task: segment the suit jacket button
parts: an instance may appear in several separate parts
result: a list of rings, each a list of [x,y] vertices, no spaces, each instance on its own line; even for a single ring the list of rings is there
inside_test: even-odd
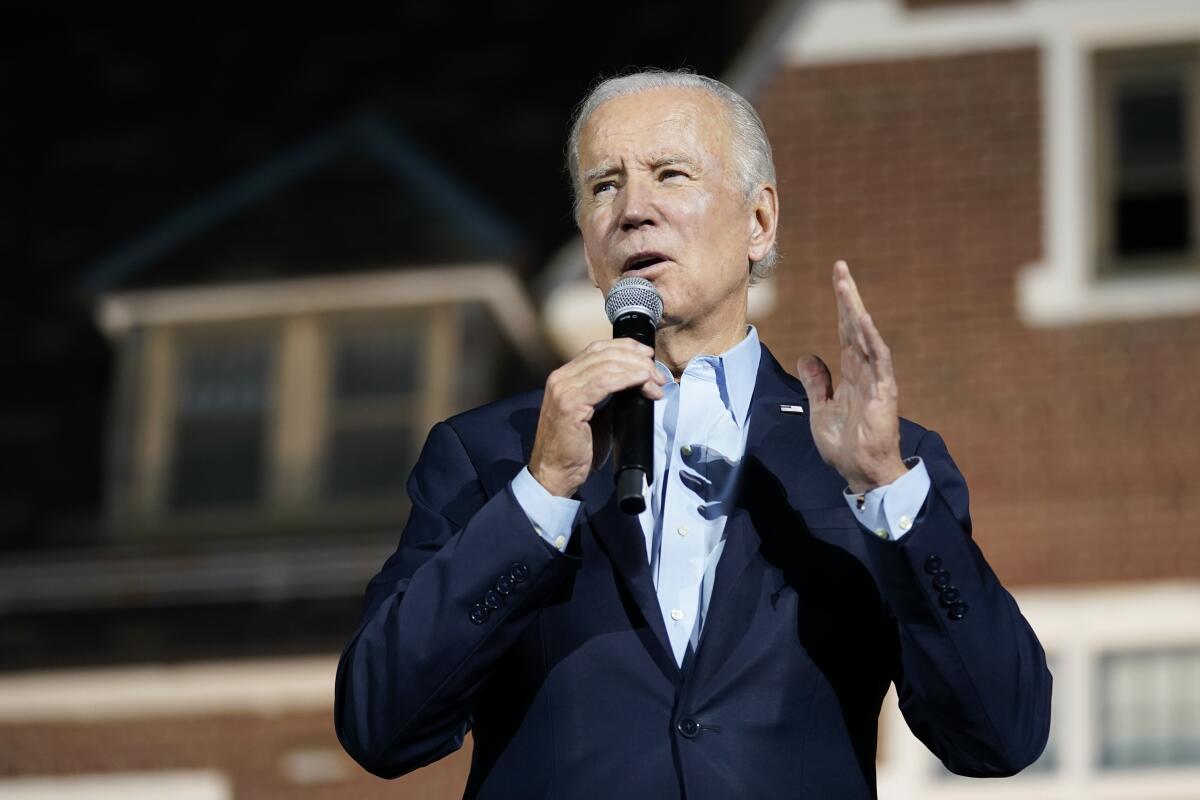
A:
[[[695,737],[698,733],[700,729],[700,725],[696,720],[689,718],[683,718],[677,725],[677,729],[681,735],[690,739]]]
[[[924,569],[927,574],[933,575],[938,573],[942,566],[942,560],[937,554],[930,554],[924,562]]]
[[[482,624],[486,619],[489,612],[481,603],[475,603],[470,613],[470,618],[473,623],[477,625]]]
[[[963,619],[966,615],[968,610],[968,604],[965,602],[956,602],[950,608],[948,614],[949,619],[956,621]]]
[[[935,574],[932,580],[933,589],[940,591],[945,589],[951,586],[951,577],[948,571],[943,570],[937,574]]]
[[[485,607],[491,610],[495,610],[501,605],[502,599],[501,595],[494,590],[488,590],[484,595],[483,603]]]
[[[513,580],[508,574],[501,574],[497,580],[495,588],[501,595],[509,595],[513,588]]]
[[[940,592],[939,601],[943,607],[948,608],[955,604],[960,599],[960,592],[953,586],[948,586]]]
[[[525,564],[520,562],[514,562],[510,568],[509,575],[514,583],[519,583],[523,582],[528,578],[529,570]]]

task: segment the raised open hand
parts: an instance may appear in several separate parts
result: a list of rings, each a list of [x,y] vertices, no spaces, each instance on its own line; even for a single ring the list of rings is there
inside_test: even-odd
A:
[[[839,260],[833,268],[833,283],[838,308],[841,382],[833,391],[830,370],[817,355],[798,358],[796,369],[810,399],[810,422],[815,443],[824,461],[836,469],[856,494],[892,482],[907,470],[900,456],[897,392],[890,352],[865,308],[847,264]]]

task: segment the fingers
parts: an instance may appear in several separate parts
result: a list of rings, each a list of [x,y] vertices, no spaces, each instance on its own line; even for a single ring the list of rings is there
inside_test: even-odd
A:
[[[826,364],[816,355],[810,354],[797,359],[797,373],[813,406],[819,406],[833,397],[831,373]]]
[[[649,399],[656,400],[665,396],[662,387],[668,379],[653,362],[653,350],[629,338],[593,342],[578,356],[552,373],[547,383],[548,398],[557,405],[579,409],[587,417],[591,416],[590,410],[614,392],[636,387]]]
[[[874,369],[878,372],[885,370],[890,374],[892,367],[890,349],[876,327],[872,317],[868,314],[864,314],[860,320],[860,327],[862,331],[865,345],[865,350]]]
[[[833,271],[833,282],[838,306],[839,320],[839,341],[843,349],[849,348],[857,351],[864,360],[870,360],[871,346],[863,325],[863,319],[868,316],[856,284],[847,264],[843,259],[835,263]]]

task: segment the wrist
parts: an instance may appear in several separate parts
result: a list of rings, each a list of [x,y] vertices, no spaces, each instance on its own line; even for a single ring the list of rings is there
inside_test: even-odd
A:
[[[853,494],[864,494],[875,489],[892,483],[907,472],[908,468],[898,456],[878,467],[847,477],[848,486]]]
[[[571,498],[579,487],[566,480],[554,475],[553,471],[544,471],[530,463],[529,468],[530,475],[550,494],[558,497]]]

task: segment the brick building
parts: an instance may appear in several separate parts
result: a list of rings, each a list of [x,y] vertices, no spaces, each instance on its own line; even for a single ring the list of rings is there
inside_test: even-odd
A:
[[[755,97],[775,147],[784,217],[775,310],[758,324],[785,365],[804,352],[836,354],[834,308],[826,277],[835,258],[846,258],[896,361],[902,413],[942,432],[970,484],[975,537],[1044,640],[1056,678],[1053,738],[1042,761],[1022,776],[995,786],[948,777],[891,713],[882,723],[879,791],[886,797],[1151,798],[1194,795],[1200,788],[1200,502],[1190,488],[1200,469],[1200,381],[1195,372],[1200,339],[1200,6],[1189,2],[1061,0],[976,3],[853,0],[815,4],[782,41],[783,63]]]

